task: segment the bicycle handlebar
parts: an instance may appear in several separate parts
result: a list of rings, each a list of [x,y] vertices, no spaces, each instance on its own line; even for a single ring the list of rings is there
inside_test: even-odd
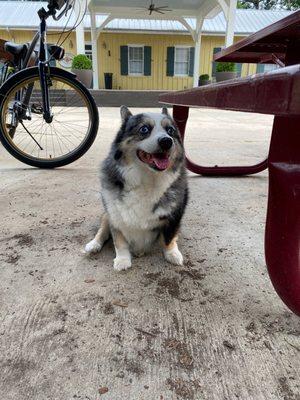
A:
[[[63,9],[57,17],[54,13],[53,18],[56,22],[57,21],[62,18],[62,16],[68,12],[68,10],[70,10],[71,9],[73,5],[70,3],[73,3],[73,1],[67,0],[63,0],[65,3],[65,5]],[[60,6],[59,10],[61,8]]]
[[[62,18],[63,15],[67,13],[70,8],[72,8],[73,4],[75,0],[48,0],[48,10],[50,11],[46,11],[43,7],[38,13],[40,17],[49,18],[47,17],[52,16],[55,21],[57,21]],[[55,15],[57,11],[61,10],[62,9],[58,15]]]

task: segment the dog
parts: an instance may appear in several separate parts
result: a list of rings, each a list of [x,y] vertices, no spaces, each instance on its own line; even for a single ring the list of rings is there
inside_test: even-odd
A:
[[[140,256],[150,251],[156,241],[160,238],[165,259],[172,264],[183,265],[183,257],[178,248],[177,239],[180,223],[188,201],[188,189],[183,144],[177,127],[167,109],[163,108],[161,113],[144,113],[133,115],[126,106],[120,108],[122,123],[107,157],[103,162],[100,173],[102,190],[101,194],[105,212],[102,217],[100,227],[94,239],[85,246],[85,253],[92,253],[99,252],[106,241],[112,236],[115,248],[114,269],[119,271],[129,269],[133,263],[131,255]]]

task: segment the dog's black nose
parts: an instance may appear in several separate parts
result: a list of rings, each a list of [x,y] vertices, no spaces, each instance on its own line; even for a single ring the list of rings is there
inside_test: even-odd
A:
[[[158,139],[159,146],[160,146],[162,150],[169,150],[172,146],[173,142],[172,138],[168,137],[169,136],[165,136]]]

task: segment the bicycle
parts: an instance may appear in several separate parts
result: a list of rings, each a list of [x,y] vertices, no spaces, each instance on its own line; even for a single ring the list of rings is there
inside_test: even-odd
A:
[[[5,42],[5,50],[13,56],[12,65],[17,72],[12,72],[0,88],[0,141],[9,153],[19,160],[32,166],[43,168],[54,168],[66,165],[80,158],[90,147],[96,138],[99,122],[98,110],[94,100],[87,88],[77,80],[74,74],[59,68],[50,66],[46,44],[47,18],[51,16],[57,21],[71,9],[72,5],[71,0],[48,0],[48,10],[42,8],[37,12],[40,19],[39,30],[34,37],[30,45]],[[60,61],[64,55],[64,50],[60,46],[54,45],[48,48],[50,57]],[[35,47],[39,41],[39,47],[37,61],[35,66],[31,66]]]

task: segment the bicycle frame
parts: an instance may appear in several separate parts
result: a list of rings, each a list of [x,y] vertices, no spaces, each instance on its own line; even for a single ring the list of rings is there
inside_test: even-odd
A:
[[[26,54],[26,55],[23,62],[23,68],[27,68],[28,67],[31,56],[32,55],[37,44],[40,38],[40,31],[37,31],[31,42]]]
[[[40,21],[39,29],[31,42],[21,66],[23,70],[29,66],[30,59],[38,42],[39,42],[38,65],[42,96],[43,112],[43,118],[48,123],[52,123],[53,116],[50,105],[48,88],[51,84],[50,73],[50,69],[48,57],[46,37],[47,26],[46,25],[46,19],[50,16],[55,16],[55,7],[51,6],[47,12],[43,7],[38,12],[41,23]],[[22,100],[22,106],[23,114],[26,114],[34,86],[32,83],[27,89],[23,99]],[[21,101],[22,94],[18,93],[16,100]],[[60,17],[63,13],[60,13],[59,19]]]
[[[33,38],[26,53],[24,58],[19,59],[17,64],[13,67],[18,71],[29,67],[31,58],[37,44],[39,42],[38,60],[37,64],[39,73],[40,89],[42,96],[42,108],[43,118],[47,123],[51,123],[53,119],[50,102],[48,89],[52,84],[50,74],[50,70],[47,47],[46,36],[47,27],[46,23],[46,19],[50,16],[57,20],[72,7],[70,0],[48,0],[48,10],[42,8],[37,12],[40,19],[39,29]],[[33,110],[29,108],[30,101],[34,88],[34,83],[27,85],[26,90],[18,90],[15,95],[15,100],[11,108],[11,127],[14,128],[25,119],[31,119],[31,113]],[[62,8],[64,8],[57,17],[56,12]]]
[[[38,31],[35,35],[30,45],[23,62],[23,68],[29,67],[28,66],[29,62],[32,54],[33,54],[35,48],[40,38],[40,31]],[[26,91],[25,95],[23,99],[22,104],[24,108],[25,111],[28,107],[33,90],[34,86],[34,84],[31,84]],[[16,100],[20,100],[22,99],[18,99]]]
[[[53,118],[51,111],[49,97],[48,87],[51,83],[50,76],[50,71],[48,61],[48,54],[46,50],[47,46],[46,39],[46,18],[51,15],[51,11],[46,11],[42,8],[38,13],[41,21],[38,31],[31,42],[24,59],[20,61],[19,70],[28,68],[31,57],[38,42],[39,42],[38,64],[42,96],[43,112],[43,118],[47,123],[51,123]],[[14,116],[12,117],[14,121],[12,125],[16,124],[18,120],[27,119],[27,112],[34,87],[34,82],[27,87],[25,93],[19,90],[16,94],[15,100],[20,104],[21,102],[21,110],[17,111],[18,116],[16,121]]]

